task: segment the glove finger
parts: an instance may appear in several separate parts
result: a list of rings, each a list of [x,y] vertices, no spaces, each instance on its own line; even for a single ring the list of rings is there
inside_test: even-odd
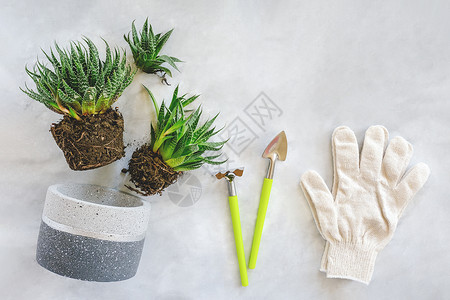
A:
[[[400,217],[404,209],[408,203],[413,197],[423,186],[427,180],[430,173],[430,169],[425,163],[420,163],[416,165],[408,172],[395,189],[395,194],[394,205],[395,213]]]
[[[361,152],[360,171],[363,175],[368,176],[371,178],[375,179],[379,178],[380,173],[383,159],[384,150],[387,144],[388,138],[388,132],[386,128],[379,125],[369,127],[366,132],[363,147]]]
[[[357,140],[355,135],[353,131],[349,128],[345,126],[340,126],[334,130],[332,137],[332,150],[334,162],[335,173],[339,178],[335,179],[338,181],[340,178],[348,176],[353,177],[357,176],[359,172],[359,152]]]
[[[336,215],[333,198],[330,191],[323,180],[317,172],[313,171],[307,171],[302,175],[300,183],[311,210],[316,225],[321,235],[326,239],[326,237],[333,227],[337,224]]]
[[[394,137],[390,142],[387,148],[382,164],[382,168],[383,174],[387,181],[390,186],[396,186],[399,181],[401,177],[404,173],[409,163],[413,153],[413,148],[411,144],[407,142],[404,138],[400,137]]]

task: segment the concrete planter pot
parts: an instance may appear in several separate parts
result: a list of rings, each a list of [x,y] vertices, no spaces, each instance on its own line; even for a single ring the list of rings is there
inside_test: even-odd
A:
[[[135,196],[101,186],[78,184],[59,184],[48,187],[38,241],[36,259],[41,266],[60,275],[82,280],[107,282],[124,280],[132,277],[136,274],[144,243],[145,234],[148,226],[150,210],[150,204]]]

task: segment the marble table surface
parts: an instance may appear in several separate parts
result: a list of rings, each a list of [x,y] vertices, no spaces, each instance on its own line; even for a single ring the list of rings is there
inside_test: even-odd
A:
[[[0,299],[450,299],[450,259],[450,5],[448,1],[205,1],[46,1],[2,1],[0,12],[0,106],[2,114],[0,121],[0,193]],[[221,112],[217,125],[227,125],[221,136],[232,138],[224,150],[231,166],[245,166],[244,176],[237,181],[245,252],[248,260],[262,181],[268,163],[260,156],[267,143],[281,130],[285,130],[289,141],[288,159],[277,166],[257,267],[249,272],[250,285],[244,289],[240,284],[225,183],[212,178],[213,167],[203,168],[188,174],[160,196],[146,197],[152,206],[152,214],[140,266],[136,277],[126,281],[113,283],[84,282],[58,276],[40,267],[35,260],[37,236],[47,187],[56,183],[73,182],[98,184],[120,189],[127,180],[119,171],[126,165],[134,148],[148,140],[152,108],[141,84],[148,86],[159,99],[168,99],[177,83],[183,92],[202,94],[198,101],[203,104],[205,116]],[[331,133],[336,126],[345,125],[352,127],[361,143],[366,129],[374,123],[386,126],[392,137],[401,135],[414,145],[415,153],[411,163],[426,162],[432,171],[428,182],[407,207],[391,242],[378,256],[372,281],[369,286],[348,280],[328,279],[318,270],[325,240],[318,233],[298,181],[301,174],[310,168],[323,175],[328,186],[332,183]],[[127,157],[97,170],[78,172],[70,170],[49,132],[49,125],[61,117],[28,98],[18,88],[31,83],[24,70],[26,64],[30,66],[56,41],[63,45],[88,35],[104,51],[100,37],[119,47],[128,48],[122,34],[129,32],[132,19],[140,27],[147,16],[157,32],[176,28],[163,51],[185,61],[169,80],[171,87],[163,85],[156,76],[139,73],[117,103],[124,116]]]

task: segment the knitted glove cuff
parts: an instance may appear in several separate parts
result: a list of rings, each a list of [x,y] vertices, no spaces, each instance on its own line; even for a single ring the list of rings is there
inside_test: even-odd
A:
[[[337,243],[335,244],[329,243],[327,262],[327,278],[342,278],[354,280],[367,284],[370,282],[374,268],[375,263],[378,252],[374,248],[366,247],[362,245],[346,243]]]

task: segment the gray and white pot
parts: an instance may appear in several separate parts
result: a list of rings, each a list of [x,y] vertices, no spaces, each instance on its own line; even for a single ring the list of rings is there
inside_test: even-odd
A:
[[[58,184],[49,187],[47,193],[38,240],[36,258],[38,263],[43,267],[57,274],[81,280],[107,282],[124,280],[132,277],[136,274],[144,244],[144,240],[149,221],[150,204],[135,196],[108,188],[95,185],[79,184]]]

